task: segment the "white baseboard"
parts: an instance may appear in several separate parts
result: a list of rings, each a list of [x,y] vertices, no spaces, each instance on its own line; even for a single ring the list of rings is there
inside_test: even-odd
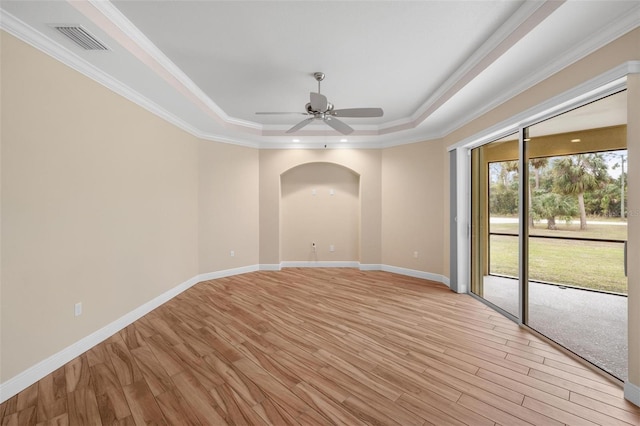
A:
[[[280,271],[281,269],[281,265],[279,264],[260,264],[259,266],[259,270],[264,271]]]
[[[256,264],[248,266],[230,269],[213,272],[198,275],[196,278],[198,282],[210,280],[248,273],[257,271],[262,269],[261,266]]]
[[[282,268],[301,267],[307,267],[314,268],[312,267],[323,268],[341,268],[339,267],[358,268],[360,263],[356,261],[296,261],[285,261],[280,264]]]
[[[199,282],[257,271],[261,268],[258,264],[249,266],[207,273],[198,275],[171,289],[151,300],[104,327],[74,343],[61,351],[38,363],[0,385],[0,404],[26,388],[111,336],[148,313]]]
[[[360,270],[365,271],[378,271],[382,270],[382,264],[360,264],[359,267]]]
[[[625,399],[638,406],[640,406],[640,387],[630,382],[626,381],[624,385],[624,395]]]
[[[441,283],[449,287],[449,278],[445,276],[428,272],[409,269],[382,264],[361,264],[356,261],[336,261],[332,262],[328,261],[309,262],[303,261],[285,261],[280,264],[281,268],[296,267],[341,267],[358,268],[363,271],[384,271],[412,277],[424,279]]]
[[[100,329],[74,343],[61,351],[38,363],[3,383],[0,383],[0,404],[31,385],[121,330],[148,313],[199,282],[236,275],[262,270],[277,271],[284,267],[345,267],[358,268],[362,270],[380,270],[440,282],[448,285],[448,278],[437,274],[380,264],[361,264],[356,261],[344,261],[340,262],[283,262],[279,264],[261,264],[207,273],[198,275],[169,290]],[[625,397],[636,404],[640,405],[640,388],[629,383],[625,385]],[[629,397],[627,397],[627,385],[629,386]]]
[[[61,351],[38,363],[3,383],[0,384],[0,404],[85,352],[156,308],[194,285],[200,281],[198,275],[169,290],[91,334],[79,340]]]
[[[424,279],[439,282],[449,287],[449,279],[443,275],[422,271],[405,268],[397,267],[385,264],[381,265],[381,270],[384,271],[412,277]]]

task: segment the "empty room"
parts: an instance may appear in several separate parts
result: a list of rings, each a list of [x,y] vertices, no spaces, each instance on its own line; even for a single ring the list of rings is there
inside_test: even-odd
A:
[[[0,425],[171,424],[234,425],[639,425],[640,416],[640,3],[636,0],[338,1],[0,0]]]

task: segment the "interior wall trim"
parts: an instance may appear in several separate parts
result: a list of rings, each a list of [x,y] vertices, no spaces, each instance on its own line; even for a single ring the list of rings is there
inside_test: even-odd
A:
[[[359,268],[359,261],[284,261],[279,264],[283,268],[290,268],[294,267],[307,268],[339,268],[343,267],[350,268]]]
[[[258,271],[279,271],[283,267],[352,267],[364,270],[379,270],[439,282],[448,286],[448,278],[438,274],[379,264],[366,264],[362,265],[356,261],[345,261],[341,262],[283,262],[279,264],[258,264],[200,274],[193,277],[136,308],[123,316],[47,358],[30,367],[12,378],[0,384],[0,403],[4,402],[49,374],[126,327],[143,316],[200,282]]]
[[[173,125],[201,139],[249,147],[258,148],[258,144],[205,133],[168,111],[130,87],[104,72],[68,49],[52,40],[19,19],[3,10],[0,16],[0,29],[4,30],[26,43],[105,87]]]
[[[212,272],[201,274],[196,277],[198,283],[204,281],[212,280],[216,279],[243,274],[247,273],[254,272],[261,270],[260,265],[252,265],[224,270]]]
[[[444,136],[451,133],[530,88],[540,83],[606,45],[634,29],[638,26],[638,15],[640,15],[640,3],[634,10],[627,14],[618,18],[615,25],[593,34],[576,47],[560,53],[551,61],[533,70],[531,74],[523,76],[519,83],[496,95],[494,99],[490,100],[480,108],[455,120],[446,128],[441,131]]]
[[[473,148],[516,132],[520,126],[526,126],[534,124],[548,117],[559,114],[567,110],[596,99],[623,89],[626,85],[626,75],[640,73],[640,61],[627,61],[597,76],[528,109],[503,120],[492,126],[447,147],[448,152],[458,148]]]
[[[262,271],[280,271],[281,269],[281,265],[279,264],[260,264],[259,266],[259,270]]]
[[[561,54],[530,76],[525,76],[516,87],[507,90],[482,108],[464,114],[445,128],[440,128],[428,134],[403,134],[402,131],[417,128],[429,106],[444,96],[441,92],[430,99],[410,117],[395,123],[388,123],[357,131],[363,135],[383,136],[389,133],[395,133],[399,136],[392,139],[377,138],[371,143],[359,144],[358,147],[380,149],[445,137],[486,112],[565,68],[637,27],[636,17],[640,10],[640,5],[633,12],[620,17],[614,25],[585,39],[579,46]],[[0,18],[0,28],[136,104],[164,120],[200,139],[260,149],[301,149],[300,145],[266,141],[262,142],[249,141],[243,138],[231,138],[204,131],[163,108],[140,93],[94,66],[79,56],[3,9]],[[163,70],[178,80],[198,103],[204,103],[209,111],[229,126],[245,128],[250,132],[259,132],[264,136],[269,136],[269,129],[254,123],[229,117],[212,101],[174,64],[153,46],[117,9],[108,3],[91,1],[92,5],[104,18],[117,25],[126,37],[155,59]],[[522,19],[533,16],[543,6],[537,5],[522,6],[519,18],[510,21],[511,27],[521,23]],[[483,47],[482,53],[488,56],[498,39]],[[497,39],[507,37],[508,32],[506,27],[494,35]],[[474,57],[469,59],[466,69],[481,59]],[[73,6],[83,9],[88,6],[78,3]],[[456,80],[453,76],[449,84],[454,88]],[[307,148],[321,149],[322,143]],[[552,2],[547,1],[549,8],[553,8]]]
[[[624,384],[624,397],[629,401],[638,406],[640,406],[640,387],[633,384],[633,383],[626,381]]]
[[[259,269],[259,265],[252,265],[243,267],[202,274],[193,277],[136,308],[123,316],[47,358],[41,361],[10,379],[0,385],[0,404],[44,377],[108,338],[140,318],[196,284],[203,281],[252,272]]]
[[[384,264],[380,266],[382,271],[389,272],[397,274],[402,275],[438,282],[443,284],[449,287],[449,278],[443,275],[422,271],[388,265]]]
[[[382,264],[361,264],[356,261],[336,261],[332,262],[328,261],[324,262],[286,261],[279,264],[283,268],[296,267],[323,268],[342,267],[357,268],[363,271],[383,271],[437,282],[441,283],[449,287],[449,278],[443,275],[417,270]]]
[[[359,267],[360,270],[365,271],[375,271],[382,270],[382,264],[360,264]]]

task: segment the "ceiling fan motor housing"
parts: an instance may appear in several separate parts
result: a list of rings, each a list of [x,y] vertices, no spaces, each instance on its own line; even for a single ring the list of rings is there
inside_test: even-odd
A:
[[[306,103],[305,108],[306,112],[310,114],[325,113],[330,113],[334,110],[334,105],[331,103],[327,103],[327,106],[326,111],[314,111],[311,105],[311,103]]]

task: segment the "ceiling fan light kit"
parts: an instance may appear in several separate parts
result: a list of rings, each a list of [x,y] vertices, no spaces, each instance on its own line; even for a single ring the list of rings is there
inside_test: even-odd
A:
[[[335,130],[344,135],[349,135],[355,130],[351,127],[336,117],[356,118],[383,117],[383,112],[382,108],[361,108],[335,109],[333,104],[321,93],[320,86],[326,75],[321,72],[315,72],[313,75],[318,84],[318,92],[310,92],[310,102],[306,104],[304,113],[274,112],[257,112],[256,114],[278,115],[283,114],[300,114],[312,116],[305,119],[286,131],[286,133],[294,133],[316,120],[321,120]]]

